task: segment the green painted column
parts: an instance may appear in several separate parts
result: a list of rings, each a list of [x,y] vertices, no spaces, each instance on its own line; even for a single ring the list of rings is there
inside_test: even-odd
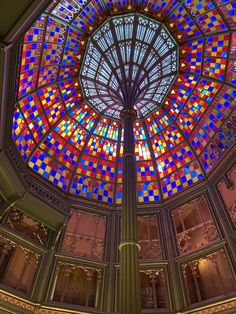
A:
[[[120,283],[119,306],[119,312],[122,314],[140,314],[141,312],[140,274],[139,273],[139,249],[137,230],[136,198],[136,172],[135,147],[133,129],[133,124],[136,118],[136,111],[130,108],[126,108],[121,111],[121,116],[124,126],[124,141],[123,164],[123,197],[121,215],[121,242],[119,246],[120,252],[120,261],[121,265],[120,270]]]
[[[42,263],[39,272],[37,276],[36,286],[34,287],[33,296],[34,300],[39,303],[45,302],[45,298],[49,282],[52,275],[52,269],[54,260],[54,256],[55,252],[51,250],[44,255]]]

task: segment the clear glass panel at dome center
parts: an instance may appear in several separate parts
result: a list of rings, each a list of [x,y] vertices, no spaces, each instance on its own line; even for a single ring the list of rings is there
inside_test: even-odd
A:
[[[178,69],[178,46],[166,29],[160,22],[154,21],[140,14],[133,14],[111,18],[102,25],[100,29],[93,34],[89,40],[81,69],[80,76],[81,84],[85,98],[95,109],[105,115],[119,119],[121,110],[125,107],[134,107],[137,111],[139,118],[143,118],[163,103],[167,94],[175,79]]]

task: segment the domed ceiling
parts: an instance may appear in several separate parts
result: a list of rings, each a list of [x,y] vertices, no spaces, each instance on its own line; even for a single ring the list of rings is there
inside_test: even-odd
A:
[[[18,91],[13,121],[12,136],[21,155],[28,167],[67,193],[111,204],[120,204],[122,200],[122,166],[123,132],[119,114],[125,103],[131,102],[138,111],[138,119],[134,124],[136,162],[137,170],[137,202],[154,202],[165,200],[205,178],[235,143],[236,137],[236,5],[234,1],[216,0],[155,1],[71,0],[53,0],[47,9],[35,22],[25,35],[19,52]]]
[[[178,49],[177,45],[168,33],[164,26],[157,22],[149,19],[136,13],[109,19],[89,40],[80,75],[81,84],[84,91],[85,99],[96,109],[102,114],[114,118],[120,119],[120,113],[124,107],[133,107],[137,112],[138,118],[142,118],[161,105],[177,74],[177,65]]]

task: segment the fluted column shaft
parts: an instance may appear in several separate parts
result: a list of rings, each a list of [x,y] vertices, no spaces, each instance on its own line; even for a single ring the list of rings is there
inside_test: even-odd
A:
[[[123,195],[121,217],[121,242],[119,247],[120,251],[120,260],[121,264],[120,275],[120,279],[119,312],[122,314],[141,314],[140,274],[139,273],[139,250],[137,230],[136,198],[136,171],[135,152],[133,128],[133,123],[136,117],[136,111],[133,109],[123,109],[121,115],[124,125],[124,141],[123,164]]]

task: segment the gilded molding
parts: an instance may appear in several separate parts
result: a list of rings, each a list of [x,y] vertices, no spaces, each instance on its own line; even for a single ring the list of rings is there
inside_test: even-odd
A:
[[[79,311],[62,309],[55,307],[42,306],[42,305],[28,301],[28,300],[15,296],[2,290],[0,290],[0,303],[3,304],[3,302],[8,303],[10,307],[12,306],[38,314],[70,314],[74,313],[79,314],[88,314],[88,312],[83,312]]]
[[[137,111],[135,109],[131,108],[124,108],[120,113],[120,117],[122,121],[127,117],[131,117],[133,120],[134,122],[137,118]]]
[[[122,247],[129,245],[132,245],[137,247],[140,252],[141,248],[140,244],[135,241],[123,241],[125,242],[121,242],[119,246],[119,250],[121,251]]]
[[[25,310],[31,311],[32,313],[43,314],[70,314],[74,313],[79,314],[88,314],[88,312],[84,312],[73,310],[61,309],[57,307],[43,306],[39,304],[31,302],[28,300],[18,297],[3,290],[0,290],[0,303],[6,302],[11,306],[16,306]],[[209,306],[190,310],[181,312],[178,312],[178,314],[207,314],[222,313],[228,310],[236,309],[236,297],[225,301],[219,302]],[[160,269],[157,270],[160,271]]]
[[[227,301],[223,301],[207,307],[185,311],[178,314],[207,314],[222,313],[228,310],[232,310],[235,309],[236,311],[236,297]]]

